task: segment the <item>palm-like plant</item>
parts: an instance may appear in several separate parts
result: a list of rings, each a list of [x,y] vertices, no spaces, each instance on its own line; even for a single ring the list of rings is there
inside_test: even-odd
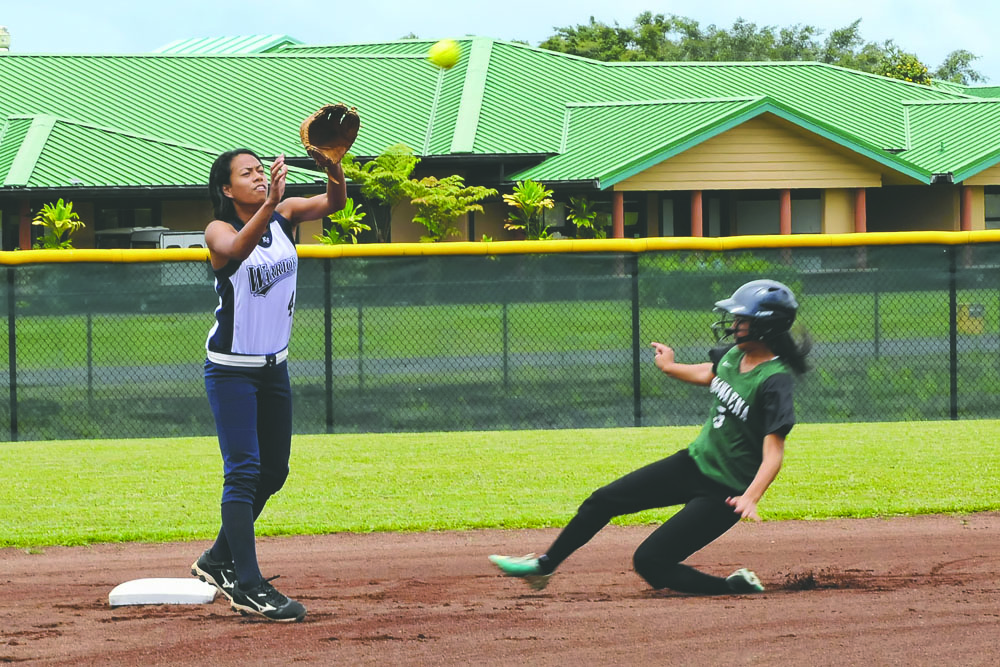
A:
[[[602,239],[607,237],[606,225],[602,216],[596,209],[595,204],[585,197],[571,197],[567,220],[577,228],[579,235],[585,228],[596,239]]]
[[[504,201],[514,209],[510,214],[504,227],[510,230],[520,230],[524,232],[527,240],[543,240],[551,238],[548,229],[549,225],[544,221],[544,210],[553,208],[554,202],[551,197],[552,191],[546,188],[540,183],[529,180],[524,182],[518,181],[513,188],[513,193],[503,195]]]
[[[367,214],[360,211],[362,205],[355,206],[352,198],[347,198],[344,208],[326,217],[330,223],[329,229],[324,230],[324,235],[314,235],[314,238],[322,243],[331,245],[357,243],[357,236],[363,231],[371,230],[370,226],[361,222]]]
[[[407,187],[408,193],[416,210],[413,221],[424,226],[429,233],[420,237],[421,242],[434,242],[443,240],[448,237],[461,235],[455,223],[459,217],[471,212],[483,212],[483,207],[477,202],[497,194],[497,190],[478,186],[466,186],[462,176],[454,175],[439,179],[431,175],[418,181],[412,178]]]
[[[77,213],[73,212],[73,204],[60,198],[55,204],[45,204],[32,221],[33,225],[43,226],[47,232],[35,242],[34,248],[41,249],[71,249],[73,246],[70,238],[74,232],[85,226]],[[66,238],[62,239],[65,233]]]

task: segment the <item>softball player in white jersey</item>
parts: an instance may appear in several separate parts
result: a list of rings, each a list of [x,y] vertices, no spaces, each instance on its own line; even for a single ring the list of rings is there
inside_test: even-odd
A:
[[[282,200],[287,172],[283,155],[272,161],[269,177],[257,154],[243,148],[219,155],[212,167],[209,187],[216,215],[204,232],[220,301],[206,345],[205,384],[216,423],[224,467],[224,480],[221,506],[222,526],[215,543],[192,564],[192,574],[217,587],[230,600],[233,610],[277,621],[299,621],[306,615],[304,605],[279,593],[260,573],[256,554],[254,524],[269,497],[281,488],[288,474],[292,421],[291,395],[286,361],[295,303],[297,259],[293,237],[295,226],[302,221],[320,219],[344,207],[347,189],[340,165],[331,170],[326,192],[310,198],[292,197]]]

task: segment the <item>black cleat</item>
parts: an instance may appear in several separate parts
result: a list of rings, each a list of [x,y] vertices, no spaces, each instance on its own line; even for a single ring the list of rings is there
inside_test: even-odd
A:
[[[284,622],[294,622],[301,621],[307,613],[305,607],[297,601],[289,598],[277,591],[269,582],[277,577],[265,580],[250,590],[245,590],[238,586],[234,587],[231,602],[232,609],[243,615],[258,615],[273,621]]]
[[[214,586],[231,601],[233,597],[232,593],[237,585],[237,580],[235,568],[233,561],[216,561],[210,555],[210,550],[206,550],[191,566],[191,574],[201,580]]]

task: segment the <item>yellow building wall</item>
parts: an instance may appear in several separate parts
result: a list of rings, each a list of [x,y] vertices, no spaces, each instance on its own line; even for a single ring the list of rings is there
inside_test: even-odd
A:
[[[823,191],[821,199],[822,211],[822,233],[828,234],[854,233],[855,193],[854,189],[837,189],[831,188]]]
[[[968,178],[963,181],[964,185],[980,186],[991,185],[1000,185],[1000,165],[995,165]]]
[[[475,213],[474,228],[475,238],[469,238],[469,215],[463,216],[456,221],[455,226],[460,232],[459,236],[448,237],[445,241],[480,241],[484,234],[494,240],[512,240],[518,237],[504,227],[509,207],[501,202],[487,202],[482,204],[484,211]],[[427,233],[426,227],[412,221],[415,209],[407,203],[400,203],[394,212],[392,223],[392,241],[401,243],[412,242],[419,242],[421,236]]]
[[[653,190],[694,190],[880,187],[881,175],[876,163],[864,160],[831,141],[806,133],[792,124],[771,116],[764,115],[750,120],[615,185],[614,190],[636,191]]]
[[[971,202],[971,230],[983,230],[986,228],[985,215],[985,188],[982,186],[970,186],[966,180],[965,185],[970,188],[972,193]]]

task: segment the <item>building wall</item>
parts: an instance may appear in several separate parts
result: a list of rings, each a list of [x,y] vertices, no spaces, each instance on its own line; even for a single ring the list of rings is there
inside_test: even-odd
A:
[[[470,238],[470,227],[468,214],[460,218],[455,225],[460,232],[460,236],[450,237],[446,241],[480,241],[485,234],[493,240],[512,240],[518,236],[503,227],[508,213],[508,207],[499,201],[481,203],[485,211],[474,213],[473,238]],[[420,242],[420,237],[428,233],[425,227],[412,221],[415,209],[407,203],[402,203],[397,206],[392,218],[392,242]]]
[[[702,143],[614,186],[615,190],[690,190],[878,187],[882,184],[881,174],[877,164],[855,155],[831,141],[796,130],[794,125],[771,116],[760,116]]]
[[[1000,185],[1000,165],[996,165],[978,173],[973,176],[966,179],[962,184],[975,186]]]
[[[823,191],[822,198],[822,233],[831,234],[850,233],[854,232],[855,198],[855,189],[830,188]]]

